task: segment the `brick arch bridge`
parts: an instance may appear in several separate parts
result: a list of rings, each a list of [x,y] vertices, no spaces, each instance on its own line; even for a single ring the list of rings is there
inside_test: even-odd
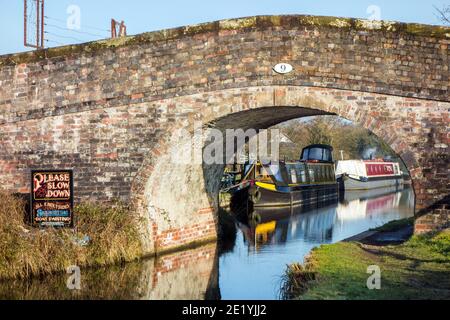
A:
[[[155,32],[129,37],[0,57],[0,188],[13,192],[29,193],[29,171],[34,168],[73,168],[75,173],[75,195],[77,201],[109,202],[116,198],[132,203],[143,219],[140,225],[148,254],[213,239],[217,236],[216,213],[218,185],[222,167],[191,163],[185,164],[171,162],[171,155],[183,155],[193,143],[188,136],[177,136],[178,129],[183,128],[190,132],[197,121],[223,130],[227,128],[265,128],[287,120],[311,115],[332,114],[339,115],[369,129],[383,139],[402,157],[412,176],[416,196],[417,232],[439,229],[449,224],[449,181],[448,177],[449,129],[449,57],[450,29],[444,27],[328,17],[296,16],[263,16],[221,21]],[[274,73],[273,66],[280,62],[290,63],[295,71],[284,75]]]

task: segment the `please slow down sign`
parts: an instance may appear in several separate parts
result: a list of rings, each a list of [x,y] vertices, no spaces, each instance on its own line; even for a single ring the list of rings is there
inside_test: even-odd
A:
[[[73,227],[73,170],[34,170],[32,173],[32,179],[31,183],[32,187],[31,198],[31,222],[34,227]]]

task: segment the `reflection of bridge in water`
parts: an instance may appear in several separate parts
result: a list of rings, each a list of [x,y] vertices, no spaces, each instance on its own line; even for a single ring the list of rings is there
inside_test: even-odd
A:
[[[163,256],[156,259],[151,259],[119,266],[81,270],[81,291],[71,290],[66,288],[67,274],[58,274],[38,279],[33,279],[29,281],[6,281],[0,282],[0,299],[45,299],[103,299],[114,300],[118,299],[133,300],[187,300],[220,299],[218,284],[218,256],[216,243]]]

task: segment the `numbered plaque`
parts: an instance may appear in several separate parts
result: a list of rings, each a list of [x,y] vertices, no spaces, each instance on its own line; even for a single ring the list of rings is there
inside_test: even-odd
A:
[[[276,73],[282,74],[286,74],[292,72],[293,70],[293,66],[289,64],[285,63],[280,63],[276,65],[275,65],[273,69]]]

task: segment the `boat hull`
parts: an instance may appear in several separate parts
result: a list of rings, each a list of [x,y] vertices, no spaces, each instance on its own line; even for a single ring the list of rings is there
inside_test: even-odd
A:
[[[301,205],[274,207],[267,206],[263,207],[255,207],[252,215],[258,215],[258,223],[266,223],[272,221],[278,221],[283,219],[287,219],[293,215],[313,212],[318,209],[335,207],[337,204],[337,200],[336,198],[314,203],[311,202]]]
[[[250,201],[254,208],[273,207],[300,206],[306,206],[311,204],[333,200],[338,200],[338,184],[330,184],[328,185],[306,186],[287,192],[274,191],[262,188],[258,188],[259,195],[258,199],[253,199],[256,197],[250,197]],[[250,193],[252,193],[251,189]]]
[[[346,176],[344,179],[344,185],[345,191],[360,190],[365,190],[383,188],[395,187],[399,187],[404,185],[404,181],[402,176],[396,176],[383,178],[379,178],[373,179],[374,178],[369,178],[365,181]]]

